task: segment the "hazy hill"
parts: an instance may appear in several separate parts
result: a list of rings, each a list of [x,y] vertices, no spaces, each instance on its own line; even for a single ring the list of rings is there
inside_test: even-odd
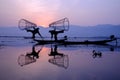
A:
[[[69,31],[68,31],[63,34],[58,35],[61,36],[67,35],[69,37],[97,37],[101,36],[105,37],[107,36],[114,35],[118,37],[120,37],[120,25],[114,25],[107,24],[103,25],[89,26],[83,26],[71,25]],[[31,33],[27,33],[26,31],[22,31],[17,27],[0,27],[0,36],[31,36]],[[50,37],[49,29],[50,30],[52,29],[50,28],[38,27],[40,28],[40,30],[41,34],[46,37]]]
[[[69,35],[79,37],[77,36],[86,37],[90,37],[103,36],[115,35],[120,37],[120,25],[104,25],[90,26],[85,27],[72,25],[70,28],[69,32],[66,33],[69,34]]]
[[[90,26],[83,26],[71,25],[69,31],[67,31],[63,34],[58,35],[61,36],[62,36],[66,35],[70,37],[97,37],[101,36],[104,37],[112,35],[114,35],[118,37],[120,37],[120,25],[116,25],[104,24],[106,25],[102,25]],[[41,33],[45,35],[46,36],[51,35],[47,32],[51,29],[45,28],[39,28],[41,29]]]

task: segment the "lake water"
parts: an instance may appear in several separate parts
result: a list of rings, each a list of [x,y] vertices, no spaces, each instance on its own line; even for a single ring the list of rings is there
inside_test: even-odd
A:
[[[30,39],[25,39],[21,37],[0,37],[0,80],[120,80],[120,50],[119,43],[120,41],[118,41],[118,46],[114,46],[116,45],[115,42],[110,43],[110,45],[73,45],[65,46],[52,44],[44,45],[34,45],[37,43]],[[93,49],[94,50],[100,54],[97,54],[93,53]],[[91,40],[98,40],[98,38],[91,38]],[[83,38],[81,38],[79,39],[83,40]],[[86,40],[89,38],[84,38]]]

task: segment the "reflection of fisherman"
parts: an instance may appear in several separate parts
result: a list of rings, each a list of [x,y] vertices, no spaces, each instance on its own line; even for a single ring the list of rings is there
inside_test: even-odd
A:
[[[43,38],[39,31],[39,28],[37,28],[33,27],[33,30],[26,30],[27,32],[31,32],[32,34],[32,38],[35,38],[35,34],[37,34],[42,38]]]
[[[54,56],[52,58],[48,60],[49,62],[53,64],[59,66],[57,67],[62,67],[66,69],[68,68],[69,64],[69,62],[68,55],[64,55],[63,53],[58,53],[57,49],[57,45],[55,45],[53,50],[52,45],[51,47],[51,51],[49,55],[50,56]]]
[[[42,46],[40,50],[36,51],[35,48],[35,44],[32,48],[32,52],[27,52],[26,55],[23,55],[23,54],[18,57],[18,64],[21,66],[27,65],[32,63],[37,62],[35,61],[39,58],[39,54],[42,49]]]
[[[51,46],[51,51],[49,55],[50,56],[54,56],[54,59],[56,55],[58,55],[62,57],[65,56],[61,53],[58,53],[57,50],[57,46],[56,44],[53,51],[53,48]]]
[[[43,49],[41,49],[36,52],[35,50],[35,46],[32,47],[32,52],[31,53],[27,53],[26,56],[34,57],[33,58],[33,59],[38,58],[39,58],[39,52]]]

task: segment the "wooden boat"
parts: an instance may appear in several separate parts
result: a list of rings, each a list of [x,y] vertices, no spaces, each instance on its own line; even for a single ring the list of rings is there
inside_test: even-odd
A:
[[[117,40],[115,39],[111,40],[103,40],[93,41],[89,41],[87,40],[82,42],[76,41],[78,42],[74,41],[65,41],[64,45],[65,44],[70,45],[76,44],[74,45],[79,44],[108,44],[106,43],[111,42]]]
[[[58,41],[50,40],[38,40],[34,39],[34,41],[38,42],[38,44],[51,44],[60,43],[64,43],[66,41],[64,40],[56,40]]]
[[[115,41],[116,39],[117,38],[113,39],[103,40],[91,41],[87,41],[89,40],[83,41],[75,41],[61,40],[56,40],[58,41],[50,40],[33,40],[39,43],[37,44],[54,44],[58,43],[56,44],[69,45],[73,45],[86,44],[100,44],[98,45],[103,44],[107,44],[109,42]]]

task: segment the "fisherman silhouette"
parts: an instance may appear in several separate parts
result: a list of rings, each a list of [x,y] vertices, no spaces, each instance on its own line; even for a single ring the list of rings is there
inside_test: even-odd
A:
[[[36,34],[37,34],[42,38],[43,38],[39,31],[39,28],[37,28],[33,27],[33,28],[28,30],[27,28],[26,30],[27,32],[31,32],[32,34],[32,38],[34,39]]]
[[[55,30],[51,30],[49,31],[51,34],[51,40],[54,36],[54,40],[57,41],[58,40],[57,35],[60,33],[64,33],[64,30],[57,31]]]

